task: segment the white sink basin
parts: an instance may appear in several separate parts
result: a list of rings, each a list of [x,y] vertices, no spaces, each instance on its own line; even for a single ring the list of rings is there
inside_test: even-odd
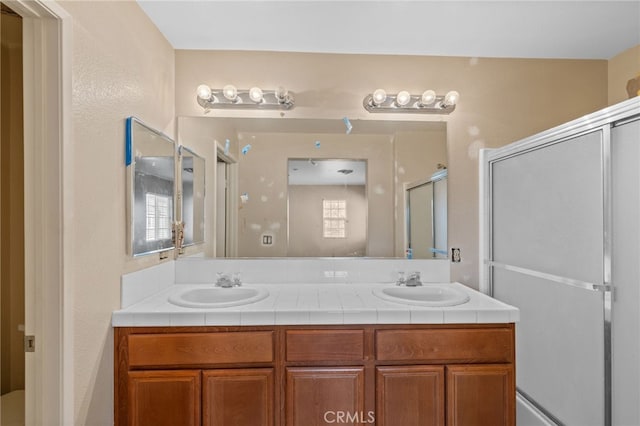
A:
[[[190,289],[173,295],[169,297],[168,301],[173,304],[184,307],[195,308],[218,308],[243,305],[253,303],[268,297],[269,293],[266,289],[239,287],[226,288],[218,287],[208,287],[206,288],[200,288]]]
[[[453,306],[462,304],[468,302],[470,298],[468,294],[463,291],[446,284],[424,284],[423,286],[413,287],[396,286],[373,290],[374,295],[384,300],[396,303],[413,305],[438,307],[439,306]]]

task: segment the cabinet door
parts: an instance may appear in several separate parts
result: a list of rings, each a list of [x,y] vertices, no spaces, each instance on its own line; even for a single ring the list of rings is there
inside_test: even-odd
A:
[[[273,369],[267,368],[260,369],[233,369],[211,370],[203,372],[203,425],[208,426],[273,426],[274,422],[273,406],[274,402],[273,396],[274,390]]]
[[[199,370],[186,371],[137,371],[128,373],[129,401],[129,413],[128,417],[130,426],[173,426],[177,425],[190,426],[200,426],[200,413],[201,383]]]
[[[403,366],[399,367],[377,367],[376,372],[376,426],[420,426],[425,425],[444,426],[445,410],[445,375],[443,366]]]
[[[352,425],[361,424],[364,417],[365,422],[368,413],[364,413],[364,367],[328,367],[324,368],[286,368],[286,426],[316,426],[337,423],[344,425]]]
[[[469,425],[482,426],[515,426],[515,390],[514,371],[512,365],[462,365],[458,366],[447,366],[447,426],[465,426]]]

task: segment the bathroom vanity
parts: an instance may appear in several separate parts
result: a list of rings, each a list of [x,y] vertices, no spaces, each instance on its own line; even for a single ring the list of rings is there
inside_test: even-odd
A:
[[[413,288],[398,292],[392,278],[404,264],[419,269],[423,263],[391,260],[329,261],[319,264],[306,260],[253,260],[250,268],[243,267],[243,290],[258,289],[269,294],[250,304],[212,308],[181,306],[177,300],[195,290],[211,293],[216,291],[204,271],[239,268],[238,261],[200,261],[174,262],[123,278],[123,309],[113,313],[115,357],[115,425],[203,425],[300,426],[339,424],[392,426],[433,425],[515,425],[515,324],[519,319],[519,310],[457,283],[434,284],[441,277],[429,262],[422,270],[425,292],[442,286],[446,300],[454,300],[453,294],[464,294],[468,301],[451,306],[426,306],[393,302],[388,298],[411,293]],[[384,289],[395,289],[384,297]]]
[[[116,425],[292,425],[301,426],[330,424],[342,419],[345,424],[410,425],[515,425],[514,326],[509,324],[367,325],[315,326],[165,327],[122,327],[115,330],[116,358]]]

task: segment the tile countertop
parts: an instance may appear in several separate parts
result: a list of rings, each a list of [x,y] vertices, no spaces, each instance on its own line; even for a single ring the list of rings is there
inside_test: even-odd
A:
[[[269,290],[269,296],[255,303],[231,307],[205,309],[179,307],[168,302],[169,296],[188,289],[212,287],[207,285],[176,284],[124,309],[113,312],[112,323],[113,327],[150,326],[289,325],[372,324],[433,324],[464,323],[513,323],[519,321],[519,310],[459,283],[447,283],[469,294],[470,299],[467,303],[448,307],[426,307],[388,302],[375,296],[372,290],[394,286],[390,284],[306,284],[247,284],[243,287],[261,287]]]

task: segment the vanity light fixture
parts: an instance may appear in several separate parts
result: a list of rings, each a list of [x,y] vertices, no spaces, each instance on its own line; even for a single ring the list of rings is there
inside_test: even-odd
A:
[[[439,96],[432,90],[427,90],[419,95],[413,95],[404,90],[394,95],[388,94],[382,89],[377,89],[373,93],[366,96],[363,101],[363,105],[366,110],[372,113],[415,113],[438,114],[448,114],[455,110],[460,94],[455,91],[451,91],[443,96]]]
[[[198,85],[196,92],[198,105],[201,105],[207,111],[214,108],[241,109],[263,109],[288,110],[294,108],[294,99],[293,94],[283,87],[279,87],[275,90],[263,90],[258,87],[253,87],[248,90],[240,90],[232,85],[226,85],[221,89],[213,89],[206,84]]]

